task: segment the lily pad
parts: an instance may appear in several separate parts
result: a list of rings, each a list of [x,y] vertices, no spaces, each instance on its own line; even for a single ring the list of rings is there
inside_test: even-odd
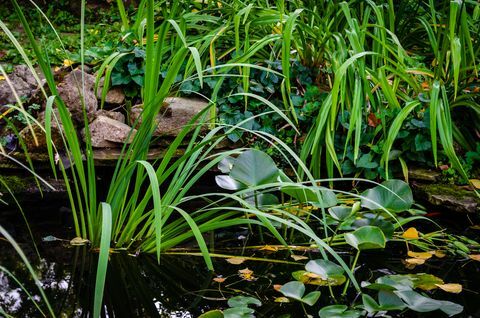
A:
[[[333,318],[331,317],[340,318],[357,318],[363,315],[361,311],[353,310],[348,310],[348,307],[345,305],[331,305],[320,309],[319,314],[320,318]]]
[[[247,186],[255,186],[269,183],[277,181],[279,170],[272,158],[263,152],[255,149],[251,149],[244,152],[237,157],[233,163],[233,166],[230,172],[230,177],[239,182]]]
[[[413,197],[412,192],[408,184],[400,180],[389,180],[371,189],[366,190],[362,195],[363,196],[361,202],[362,206],[371,210],[376,210],[382,207],[392,212],[402,212],[410,209],[413,203]]]
[[[286,297],[300,301],[310,306],[312,306],[316,303],[320,296],[320,291],[315,291],[311,292],[304,297],[305,291],[305,286],[303,283],[296,281],[292,281],[287,283],[280,288],[280,292]]]
[[[364,226],[354,231],[345,234],[345,241],[354,248],[358,250],[381,249],[385,248],[386,243],[386,239],[384,234],[381,229],[375,226]]]
[[[281,187],[281,191],[286,194],[296,199],[301,203],[309,203],[319,208],[326,208],[335,206],[338,203],[335,193],[329,189],[321,187],[310,187],[303,185],[290,185]]]

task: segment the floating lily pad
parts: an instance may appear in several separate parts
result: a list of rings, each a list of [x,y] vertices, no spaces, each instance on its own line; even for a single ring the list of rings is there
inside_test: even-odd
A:
[[[386,243],[386,239],[384,234],[381,229],[375,226],[364,226],[354,231],[345,234],[345,241],[354,248],[358,250],[381,249],[385,248]]]
[[[400,180],[389,180],[371,189],[366,190],[362,195],[363,197],[361,201],[362,206],[371,210],[376,210],[382,207],[392,212],[402,212],[407,210],[413,205],[413,197],[412,192],[408,184]]]

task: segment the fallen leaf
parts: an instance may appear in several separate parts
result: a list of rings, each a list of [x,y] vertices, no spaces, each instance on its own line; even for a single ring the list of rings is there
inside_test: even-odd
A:
[[[274,301],[278,303],[286,303],[290,302],[288,298],[284,297],[276,297]]]
[[[450,283],[448,284],[435,284],[437,287],[447,292],[452,293],[460,293],[462,290],[462,285],[454,283]]]
[[[226,279],[227,278],[220,277],[216,277],[212,279],[214,280],[213,281],[217,282],[218,283],[223,283]]]
[[[441,165],[439,166],[440,170],[444,171],[442,170],[448,170],[450,168],[449,165]]]
[[[419,238],[419,234],[415,227],[410,227],[402,234],[403,238],[408,239],[417,239]]]
[[[430,87],[428,82],[422,82],[421,85],[424,90],[428,90]]]
[[[290,257],[296,261],[304,260],[308,259],[308,257],[301,255],[296,255],[292,254]]]
[[[476,230],[480,230],[480,225],[472,225],[474,226],[470,226],[470,228]]]
[[[479,189],[480,189],[480,180],[478,179],[471,179],[469,180],[474,187],[474,188]]]
[[[253,275],[253,271],[247,268],[243,269],[238,271],[240,276],[243,279],[247,281],[252,281],[256,279]]]
[[[89,243],[90,243],[90,241],[86,239],[84,239],[80,237],[75,237],[70,241],[70,245],[77,246],[85,245]]]
[[[235,265],[239,265],[245,262],[246,260],[245,258],[241,257],[230,257],[232,258],[227,258],[226,261],[231,264]]]
[[[273,286],[274,290],[279,291],[280,291],[280,290],[282,286],[281,284],[274,284]]]
[[[438,258],[444,258],[446,256],[445,252],[438,250],[436,251],[434,251],[434,255]]]
[[[473,254],[468,256],[473,260],[478,261],[480,262],[480,254]]]
[[[278,251],[278,247],[274,246],[266,245],[258,249],[264,251],[269,251],[276,252]]]
[[[408,251],[407,255],[411,257],[412,258],[420,259],[424,259],[424,260],[428,259],[432,257],[432,254],[428,252],[418,252]]]
[[[405,259],[405,261],[407,264],[414,265],[421,265],[425,263],[425,259],[415,258],[407,258],[409,259]]]
[[[0,75],[0,81],[5,80],[5,77]]]

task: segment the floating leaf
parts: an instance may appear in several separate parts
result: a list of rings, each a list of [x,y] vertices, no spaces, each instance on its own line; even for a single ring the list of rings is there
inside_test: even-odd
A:
[[[286,303],[290,302],[288,298],[286,297],[279,297],[275,298],[274,302],[281,303]]]
[[[409,227],[402,235],[402,237],[406,239],[417,239],[419,238],[419,234],[415,227]]]
[[[340,266],[328,260],[319,259],[317,260],[312,260],[307,263],[305,268],[309,272],[319,275],[322,279],[327,280],[332,280],[337,281],[341,280],[345,278],[343,274],[345,270]]]
[[[247,307],[233,307],[235,308],[230,308],[223,311],[223,317],[226,318],[253,318],[256,316],[252,315],[256,312],[252,309]]]
[[[235,265],[239,265],[245,262],[246,260],[246,258],[240,257],[230,257],[232,258],[227,258],[226,261],[231,264]]]
[[[230,172],[230,177],[239,182],[247,186],[256,186],[277,181],[277,177],[279,176],[279,170],[272,158],[260,150],[251,149],[244,152],[237,157]]]
[[[214,279],[213,277],[213,281],[214,281],[218,283],[222,283],[227,279],[223,277],[215,277]]]
[[[444,258],[446,256],[445,252],[439,250],[435,250],[437,251],[434,251],[434,255],[438,258]]]
[[[76,246],[80,246],[85,245],[90,243],[91,242],[87,239],[86,239],[79,237],[75,237],[70,241],[70,245]]]
[[[299,271],[292,272],[292,276],[297,280],[305,284],[321,286],[335,286],[342,285],[346,281],[346,277],[343,275],[332,276],[326,280],[319,275],[308,271],[301,270]]]
[[[238,271],[240,277],[243,279],[247,281],[252,281],[257,279],[253,276],[253,271],[247,268],[243,269]]]
[[[305,287],[303,283],[296,281],[292,281],[287,283],[280,288],[280,292],[285,296],[302,302],[312,307],[318,300],[320,296],[320,291],[314,291],[310,293],[305,296],[303,296],[305,292]]]
[[[338,221],[342,221],[349,217],[352,213],[352,207],[342,206],[336,206],[328,209],[329,214],[336,220]]]
[[[346,242],[353,247],[358,250],[363,250],[374,249],[385,248],[386,240],[385,236],[381,229],[375,226],[363,226],[354,231],[355,232],[346,233],[344,237]]]
[[[220,310],[213,310],[209,311],[200,315],[199,318],[223,318],[224,316],[222,311]]]
[[[357,318],[361,316],[362,316],[362,312],[355,310],[348,310],[348,307],[345,305],[331,305],[320,309],[319,314],[320,318],[333,318],[331,317],[340,318]]]
[[[422,259],[426,260],[431,258],[433,255],[431,253],[427,252],[418,252],[408,251],[407,255],[413,258]]]
[[[234,191],[238,190],[246,188],[245,187],[245,186],[239,182],[238,182],[229,176],[227,175],[219,175],[214,177],[217,185],[222,188],[227,190]]]
[[[230,298],[227,303],[231,307],[247,307],[250,305],[260,306],[262,305],[261,301],[256,298],[252,297],[242,296],[237,296]]]
[[[472,260],[479,261],[480,261],[480,254],[471,254],[473,255],[469,255],[469,256]]]
[[[274,290],[278,291],[279,293],[280,291],[280,290],[282,286],[283,285],[278,284],[274,284],[276,285],[273,285]]]
[[[452,302],[446,301],[435,300],[424,296],[414,291],[410,290],[406,290],[402,291],[395,291],[395,294],[401,298],[410,309],[419,312],[428,312],[438,310],[442,311],[448,315],[451,316],[461,313],[463,310],[463,306]]]
[[[402,212],[408,210],[413,203],[413,197],[412,192],[408,184],[400,180],[392,180],[394,179],[383,182],[382,184],[367,190],[362,195],[362,201],[361,199],[362,206],[371,210],[376,210],[382,207],[393,212]]]
[[[462,290],[462,286],[463,285],[454,283],[451,283],[447,284],[436,284],[437,287],[447,292],[452,293],[460,293]]]
[[[259,250],[264,251],[268,251],[277,252],[279,247],[275,246],[266,245],[260,248],[259,249]]]
[[[297,255],[293,254],[289,256],[296,261],[304,260],[308,259],[308,257],[301,255]]]
[[[281,191],[286,194],[296,199],[301,203],[310,203],[315,206],[319,208],[326,208],[335,206],[338,202],[335,194],[332,190],[322,187],[309,187],[304,185],[298,184],[300,185],[290,185],[281,187]]]

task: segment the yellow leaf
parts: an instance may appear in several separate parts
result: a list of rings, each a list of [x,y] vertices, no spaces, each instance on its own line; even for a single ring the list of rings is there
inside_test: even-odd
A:
[[[70,245],[77,246],[85,245],[89,243],[90,243],[90,241],[81,237],[75,237],[70,241]]]
[[[260,250],[267,251],[272,251],[274,252],[278,251],[278,247],[274,246],[266,245],[258,249]]]
[[[434,251],[434,255],[438,258],[442,258],[446,256],[445,252],[439,250],[435,250],[437,251]]]
[[[462,290],[462,285],[454,283],[450,283],[448,284],[435,284],[436,286],[444,291],[451,293],[460,293]]]
[[[293,258],[296,261],[304,260],[308,259],[308,257],[300,255],[296,255],[293,254],[289,257]]]
[[[252,281],[256,279],[253,275],[253,271],[247,268],[243,269],[238,271],[240,277],[245,280],[250,281]]]
[[[276,297],[274,301],[278,303],[288,303],[289,301],[289,299],[285,297]]]
[[[418,252],[408,251],[407,255],[413,258],[422,259],[426,260],[432,257],[432,254],[428,252]]]
[[[230,257],[232,258],[227,258],[226,261],[231,264],[235,265],[239,265],[246,261],[246,259],[242,257]]]
[[[218,283],[223,283],[226,279],[227,278],[220,277],[216,277],[212,279],[214,280],[213,281],[217,282]]]
[[[281,284],[274,284],[273,286],[274,290],[279,291],[280,291],[280,290],[282,286]]]
[[[469,180],[471,183],[476,189],[480,189],[480,180],[478,179],[471,179]]]
[[[63,61],[63,65],[66,67],[69,67],[73,65],[74,63],[72,60],[66,59]]]
[[[403,238],[408,239],[417,239],[419,238],[419,234],[417,230],[413,227],[411,227],[408,229],[402,234]]]
[[[425,259],[417,258],[409,258],[405,260],[406,263],[412,265],[421,265],[425,263]]]
[[[472,260],[479,261],[480,261],[480,254],[471,254],[473,255],[469,255],[469,256]]]
[[[480,225],[472,225],[474,226],[470,226],[470,228],[476,230],[480,230]]]
[[[0,75],[0,81],[3,80],[5,80],[5,77]]]

